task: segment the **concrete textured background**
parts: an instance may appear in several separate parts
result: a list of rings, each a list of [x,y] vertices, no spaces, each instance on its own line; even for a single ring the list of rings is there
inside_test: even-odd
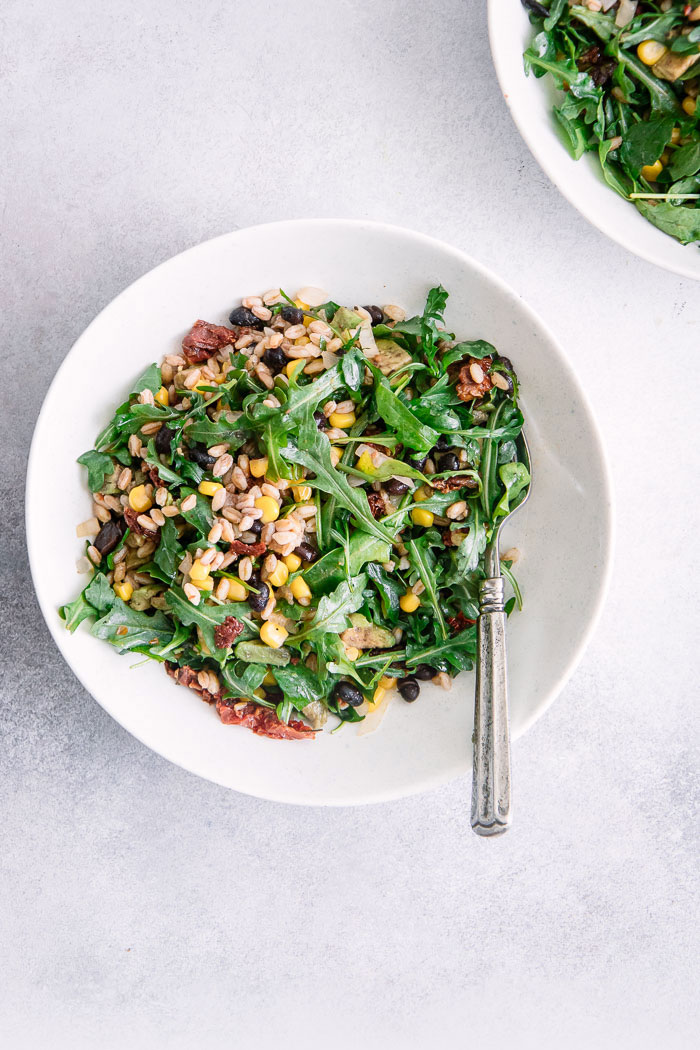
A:
[[[426,1046],[617,1048],[690,1048],[697,1029],[697,680],[700,426],[698,377],[699,287],[633,258],[594,230],[554,190],[522,144],[501,99],[489,56],[484,2],[393,0],[198,0],[104,3],[6,0],[2,15],[2,312],[6,351],[13,361],[2,382],[2,702],[0,900],[0,1034],[6,1047],[115,1047]],[[554,707],[514,749],[517,825],[502,841],[479,841],[468,831],[468,783],[463,780],[429,795],[366,809],[329,811],[277,806],[226,791],[176,769],[127,736],[83,690],[54,649],[34,601],[24,545],[22,478],[34,420],[57,365],[90,319],[128,283],[178,250],[230,229],[269,220],[310,215],[372,218],[414,227],[465,248],[509,281],[558,333],[594,404],[614,469],[618,512],[616,570],[604,618],[578,671]]]

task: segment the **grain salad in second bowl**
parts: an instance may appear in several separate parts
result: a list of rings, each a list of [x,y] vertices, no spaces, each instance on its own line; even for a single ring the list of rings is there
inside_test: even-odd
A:
[[[377,717],[392,694],[413,703],[426,679],[448,687],[456,674],[472,668],[484,550],[496,523],[525,496],[530,478],[515,445],[523,424],[514,366],[485,340],[458,342],[443,326],[447,292],[439,286],[429,292],[423,314],[407,319],[399,305],[342,307],[316,288],[301,289],[293,300],[280,290],[246,298],[230,314],[228,326],[197,320],[182,341],[182,351],[148,367],[80,463],[86,467],[94,514],[76,530],[88,545],[80,567],[92,576],[80,596],[60,610],[69,631],[88,620],[92,634],[117,648],[162,662],[167,673],[215,707],[223,723],[243,725],[263,736],[292,739],[312,737],[333,716],[334,725]],[[502,567],[513,588],[509,611],[520,597],[507,553]]]

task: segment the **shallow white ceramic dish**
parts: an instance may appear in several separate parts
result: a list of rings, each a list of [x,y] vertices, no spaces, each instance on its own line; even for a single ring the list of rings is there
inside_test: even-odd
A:
[[[461,338],[485,337],[513,360],[521,379],[535,481],[532,498],[507,531],[502,550],[516,543],[524,555],[517,571],[525,595],[526,611],[511,618],[509,629],[512,726],[517,737],[548,707],[570,675],[596,622],[607,584],[611,553],[611,494],[603,452],[587,402],[568,363],[544,324],[496,277],[453,247],[407,230],[370,223],[320,220],[278,223],[241,230],[197,246],[156,268],[117,297],[91,324],[72,349],[54,379],[37,422],[29,462],[27,486],[27,531],[31,568],[41,607],[57,645],[82,683],[111,715],[146,745],[190,771],[237,790],[270,799],[306,804],[357,804],[394,798],[431,788],[467,772],[471,763],[473,675],[462,674],[448,693],[429,684],[413,706],[396,699],[376,733],[359,737],[353,725],[307,742],[272,741],[220,723],[216,713],[152,664],[131,669],[139,658],[119,655],[82,626],[71,637],[57,616],[57,607],[75,596],[85,581],[74,568],[82,547],[74,527],[91,514],[89,498],[76,457],[88,449],[133,380],[148,363],[175,349],[196,317],[222,323],[241,297],[281,285],[291,292],[307,284],[324,287],[335,300],[352,304],[396,302],[419,312],[428,289],[441,281],[450,292],[446,321]],[[52,529],[45,530],[45,506],[52,507]]]
[[[577,162],[571,157],[558,135],[552,113],[552,106],[557,93],[550,79],[525,75],[522,56],[535,34],[520,0],[489,0],[488,11],[490,44],[496,71],[504,97],[518,130],[538,163],[568,201],[602,232],[631,252],[670,271],[700,280],[700,248],[697,244],[685,246],[663,233],[642,217],[633,204],[624,200],[604,182],[595,154],[586,154]]]

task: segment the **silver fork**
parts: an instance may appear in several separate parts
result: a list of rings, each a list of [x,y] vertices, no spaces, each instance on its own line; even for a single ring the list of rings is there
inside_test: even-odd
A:
[[[506,647],[506,618],[504,608],[504,582],[500,566],[499,539],[502,526],[530,497],[531,481],[520,500],[499,523],[485,554],[487,577],[480,585],[474,728],[474,754],[472,788],[471,825],[477,835],[488,836],[502,834],[511,824],[511,779]],[[532,478],[530,452],[525,436],[522,432],[517,442],[519,458]]]

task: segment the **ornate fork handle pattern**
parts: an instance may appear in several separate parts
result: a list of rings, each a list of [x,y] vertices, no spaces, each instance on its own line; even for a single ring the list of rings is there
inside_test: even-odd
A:
[[[478,624],[478,646],[475,705],[474,756],[472,791],[471,824],[476,833],[483,836],[495,835],[504,832],[510,826],[511,798],[510,743],[507,688],[504,595],[504,579],[498,576],[483,580],[480,590],[480,614]]]

